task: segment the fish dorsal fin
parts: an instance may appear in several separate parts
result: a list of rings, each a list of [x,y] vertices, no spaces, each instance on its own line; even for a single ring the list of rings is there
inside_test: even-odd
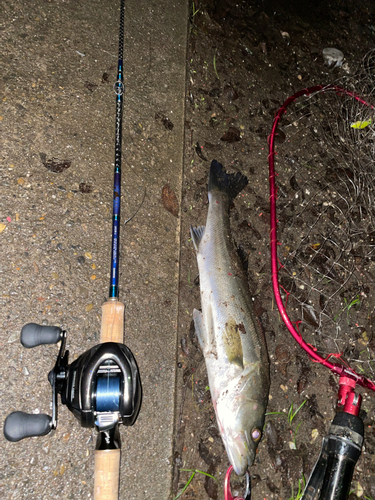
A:
[[[203,237],[205,230],[205,226],[193,227],[192,225],[190,228],[190,231],[194,246],[196,251],[198,251],[199,245]]]
[[[230,317],[228,321],[225,325],[223,337],[223,344],[225,353],[230,363],[236,364],[243,369],[244,367],[243,351],[242,346],[241,336],[239,328],[234,319]]]

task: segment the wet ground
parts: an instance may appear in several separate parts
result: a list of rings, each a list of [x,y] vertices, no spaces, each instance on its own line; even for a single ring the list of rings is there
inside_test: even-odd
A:
[[[28,322],[61,326],[68,331],[67,346],[72,361],[99,341],[101,306],[108,296],[110,263],[115,117],[115,94],[113,88],[117,73],[120,1],[7,1],[1,3],[1,117],[0,249],[1,325],[0,413],[2,424],[10,411],[21,410],[32,413],[50,413],[51,390],[46,377],[56,360],[56,345],[25,350],[19,342],[20,329]],[[122,451],[120,498],[168,498],[170,491],[174,407],[164,401],[174,401],[179,242],[179,218],[163,207],[162,193],[181,193],[183,144],[186,40],[188,11],[186,1],[127,1],[125,7],[124,77],[126,90],[123,114],[122,222],[138,210],[137,217],[121,228],[120,261],[120,299],[126,304],[125,323],[125,341],[136,357],[142,375],[143,399],[142,410],[134,427],[121,429]],[[66,407],[60,405],[57,431],[49,435],[16,443],[1,441],[0,472],[0,497],[10,499],[80,499],[93,497],[93,478],[96,432],[92,429],[83,429]]]
[[[189,233],[189,225],[204,225],[207,212],[207,175],[211,159],[217,159],[230,169],[244,173],[250,183],[236,200],[231,210],[232,235],[246,265],[250,290],[254,298],[254,305],[266,334],[271,365],[271,389],[264,433],[255,464],[251,469],[253,499],[296,498],[304,480],[308,478],[320,450],[322,438],[326,434],[336,410],[338,382],[328,370],[309,361],[307,355],[298,348],[282,323],[275,308],[270,277],[268,166],[268,147],[267,142],[275,112],[288,97],[300,89],[319,84],[325,85],[353,74],[364,54],[373,47],[375,10],[371,2],[261,2],[218,1],[212,2],[196,1],[191,4],[187,62],[188,70],[185,133],[185,167],[182,198],[181,261],[179,317],[178,391],[174,464],[174,496],[182,491],[195,469],[213,475],[217,481],[197,471],[181,499],[223,499],[223,479],[228,466],[228,460],[219,435],[211,402],[204,361],[195,336],[191,310],[200,307],[199,284],[195,254]],[[365,423],[365,446],[354,475],[351,498],[375,498],[374,397],[364,395],[361,415]],[[344,66],[333,68],[324,64],[322,49],[331,46],[342,51],[345,57]],[[288,148],[299,147],[298,141],[283,144],[284,155]],[[237,493],[244,492],[239,485]],[[294,419],[287,417],[295,412]],[[372,348],[366,350],[373,356]],[[296,151],[289,151],[292,158]]]
[[[232,235],[243,259],[256,312],[265,330],[271,363],[271,392],[265,431],[252,472],[253,499],[295,498],[304,478],[308,477],[336,409],[337,380],[326,370],[310,362],[290,338],[275,309],[270,277],[267,141],[275,111],[295,91],[314,84],[326,84],[351,74],[375,41],[375,10],[371,2],[240,1],[190,2],[188,23],[186,1],[126,1],[125,40],[126,97],[124,111],[124,156],[123,217],[133,215],[147,194],[136,218],[123,230],[121,261],[120,297],[126,304],[126,342],[138,360],[143,384],[143,405],[135,428],[121,430],[123,447],[120,498],[158,500],[175,498],[193,474],[180,469],[198,470],[213,475],[217,481],[197,472],[180,499],[223,499],[223,478],[229,464],[215,422],[203,357],[198,346],[192,322],[192,309],[200,307],[196,259],[188,226],[204,224],[207,212],[207,177],[210,161],[215,158],[227,167],[244,173],[250,182],[231,208]],[[4,73],[1,119],[3,147],[0,193],[1,342],[1,422],[12,409],[50,413],[50,390],[45,375],[54,363],[55,345],[27,351],[19,345],[19,331],[27,321],[66,327],[72,360],[99,341],[101,305],[107,296],[110,240],[114,115],[113,83],[116,77],[118,8],[113,2],[5,1],[1,6]],[[0,458],[0,492],[3,499],[92,498],[94,431],[80,428],[72,415],[62,406],[58,430],[52,435],[15,444],[3,442],[4,450]],[[373,398],[365,396],[362,407],[366,430],[364,451],[355,471],[352,496],[375,499],[375,446]],[[328,69],[321,54],[325,46],[343,50],[346,66]],[[371,320],[354,342],[364,342],[371,356]],[[300,181],[288,179],[288,190]],[[185,60],[186,34],[189,48]]]

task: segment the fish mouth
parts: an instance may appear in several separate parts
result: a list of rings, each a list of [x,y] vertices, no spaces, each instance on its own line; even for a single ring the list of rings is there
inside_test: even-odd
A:
[[[239,432],[237,435],[232,437],[231,442],[227,442],[226,445],[227,454],[235,472],[239,476],[244,476],[248,468],[253,464],[255,457],[255,450],[249,447],[249,444],[244,432]]]

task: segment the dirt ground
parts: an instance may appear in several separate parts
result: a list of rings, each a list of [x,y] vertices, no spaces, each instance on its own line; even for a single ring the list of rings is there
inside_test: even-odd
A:
[[[254,299],[255,309],[265,330],[271,364],[271,386],[268,413],[283,412],[267,416],[264,432],[255,464],[251,469],[252,499],[295,498],[308,477],[319,454],[322,440],[336,411],[338,380],[326,369],[310,362],[307,356],[295,343],[280,320],[274,305],[270,269],[269,230],[268,153],[267,139],[275,112],[288,96],[303,88],[319,84],[324,85],[352,73],[365,53],[373,48],[375,32],[375,6],[370,2],[249,1],[219,0],[212,2],[192,1],[187,62],[188,66],[185,165],[182,205],[180,304],[179,313],[178,402],[176,416],[174,494],[180,493],[195,469],[214,475],[217,481],[197,472],[180,499],[222,500],[224,475],[229,464],[218,430],[210,397],[204,360],[196,340],[192,318],[193,307],[200,308],[199,285],[195,253],[189,234],[189,225],[204,225],[207,212],[207,177],[210,161],[215,158],[229,168],[240,171],[248,177],[250,183],[235,202],[231,212],[232,234],[247,267],[249,286]],[[361,415],[365,424],[365,444],[353,478],[351,498],[375,498],[375,441],[373,396],[364,394]],[[345,57],[345,66],[333,68],[324,64],[322,49],[331,46],[342,51]],[[303,405],[292,420],[286,418],[290,409],[296,410]],[[233,493],[243,493],[242,484],[233,485]]]

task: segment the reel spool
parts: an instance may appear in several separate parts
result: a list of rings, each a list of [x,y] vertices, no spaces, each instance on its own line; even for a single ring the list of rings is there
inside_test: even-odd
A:
[[[32,323],[23,326],[21,333],[21,342],[24,347],[31,348],[44,344],[55,344],[61,341],[60,349],[55,366],[48,375],[48,379],[52,387],[52,417],[45,414],[34,415],[18,411],[11,413],[6,419],[4,425],[4,435],[7,440],[15,442],[28,437],[45,435],[57,427],[57,394],[61,394],[61,402],[67,406],[80,422],[82,427],[96,427],[100,433],[104,432],[111,437],[110,441],[116,440],[117,428],[118,424],[133,425],[137,418],[141,402],[141,384],[137,365],[134,357],[129,348],[121,343],[109,342],[97,345],[84,353],[72,363],[68,364],[69,351],[65,351],[66,339],[66,332],[57,327],[49,326],[42,326]]]

